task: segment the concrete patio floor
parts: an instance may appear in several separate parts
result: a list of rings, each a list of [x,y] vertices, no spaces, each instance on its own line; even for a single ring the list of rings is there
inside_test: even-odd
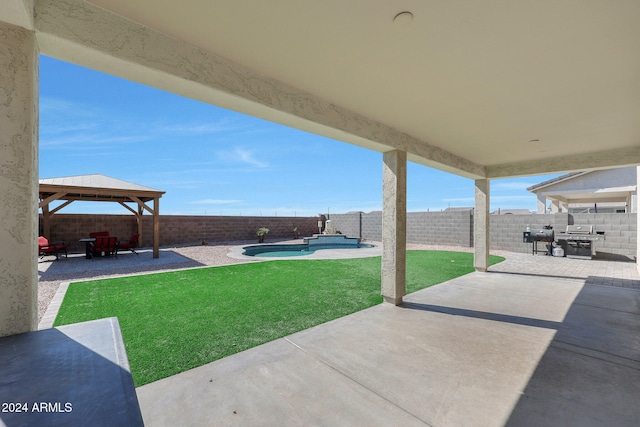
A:
[[[473,273],[409,295],[401,308],[382,304],[136,389],[146,426],[196,425],[201,426],[235,425],[286,426],[315,425],[338,426],[560,426],[637,426],[640,415],[640,278],[633,263],[580,260],[507,253],[507,261],[492,267],[490,273]]]

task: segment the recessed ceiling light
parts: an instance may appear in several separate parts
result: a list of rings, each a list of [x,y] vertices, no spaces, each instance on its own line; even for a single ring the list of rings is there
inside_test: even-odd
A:
[[[395,25],[404,26],[408,25],[412,22],[413,18],[413,14],[408,11],[404,11],[399,13],[394,17],[393,21]]]

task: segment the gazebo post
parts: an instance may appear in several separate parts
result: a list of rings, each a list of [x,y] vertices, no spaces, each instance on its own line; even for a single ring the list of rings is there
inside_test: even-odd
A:
[[[43,228],[43,234],[47,239],[51,239],[51,229],[50,218],[49,205],[47,204],[43,206],[42,205],[43,224],[42,222]]]
[[[142,240],[143,232],[143,208],[140,206],[138,206],[137,215],[136,213],[137,228],[139,236],[138,241],[138,246],[139,248]]]
[[[159,258],[159,234],[160,230],[159,223],[159,198],[154,198],[153,221],[153,235],[154,233],[153,240],[153,258]]]

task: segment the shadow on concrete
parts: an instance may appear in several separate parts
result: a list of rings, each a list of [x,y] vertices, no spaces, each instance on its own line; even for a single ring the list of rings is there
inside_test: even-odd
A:
[[[142,426],[143,422],[118,323],[115,318],[111,318],[0,338],[0,401],[3,406],[0,410],[0,424],[8,426],[51,426],[55,425],[128,426]]]
[[[627,288],[632,289],[640,289],[640,283],[636,280],[629,279],[590,275],[585,279],[585,284],[590,285],[594,285],[611,286]]]
[[[620,287],[632,289],[640,289],[640,283],[638,280],[618,278],[603,276],[599,276],[589,275],[581,277],[577,275],[559,275],[547,274],[542,271],[533,273],[525,272],[495,271],[489,271],[486,273],[501,274],[507,274],[517,276],[521,276],[542,277],[556,279],[579,280],[584,280],[586,285],[595,285]]]
[[[55,261],[47,262],[40,261],[38,267],[39,281],[65,280],[80,280],[109,275],[123,275],[172,269],[191,268],[205,266],[204,264],[170,250],[162,250],[159,258],[154,258],[150,250],[140,250],[137,255],[129,252],[120,254],[118,256],[100,257],[92,259],[85,259],[84,254],[72,256]]]
[[[558,329],[561,324],[557,322],[525,317],[515,316],[496,313],[442,306],[411,302],[404,302],[399,308],[421,310],[442,313],[457,316],[462,316],[479,319],[490,320],[509,323],[520,325],[537,327],[551,329]]]
[[[636,281],[626,280],[627,284],[607,285],[611,278],[595,276],[589,276],[571,304],[562,321],[554,321],[432,304],[405,302],[400,308],[427,311],[534,327],[546,328],[556,331],[551,342],[535,367],[533,373],[516,403],[505,425],[512,426],[601,426],[605,425],[626,426],[637,426],[640,419],[640,407],[637,402],[640,396],[640,291],[630,287]]]
[[[514,408],[506,425],[511,426],[546,425],[581,426],[637,426],[640,418],[640,407],[637,403],[640,396],[640,307],[640,291],[617,287],[595,286],[589,285],[587,280],[585,285],[572,303],[563,321],[558,324],[555,336],[539,362],[520,398]]]

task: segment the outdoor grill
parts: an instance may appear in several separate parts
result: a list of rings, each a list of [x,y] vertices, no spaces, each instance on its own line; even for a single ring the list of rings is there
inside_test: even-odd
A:
[[[564,249],[566,256],[571,258],[592,259],[596,254],[594,242],[600,240],[604,240],[604,232],[600,232],[594,233],[594,229],[592,225],[568,225],[564,233],[558,233],[556,237],[560,244]]]
[[[554,240],[554,232],[551,226],[546,226],[541,229],[535,229],[528,231],[523,232],[523,243],[532,243],[532,254],[535,254],[539,252],[538,247],[538,242],[542,242],[547,243],[544,250],[547,255],[551,255],[552,247],[552,243]]]

